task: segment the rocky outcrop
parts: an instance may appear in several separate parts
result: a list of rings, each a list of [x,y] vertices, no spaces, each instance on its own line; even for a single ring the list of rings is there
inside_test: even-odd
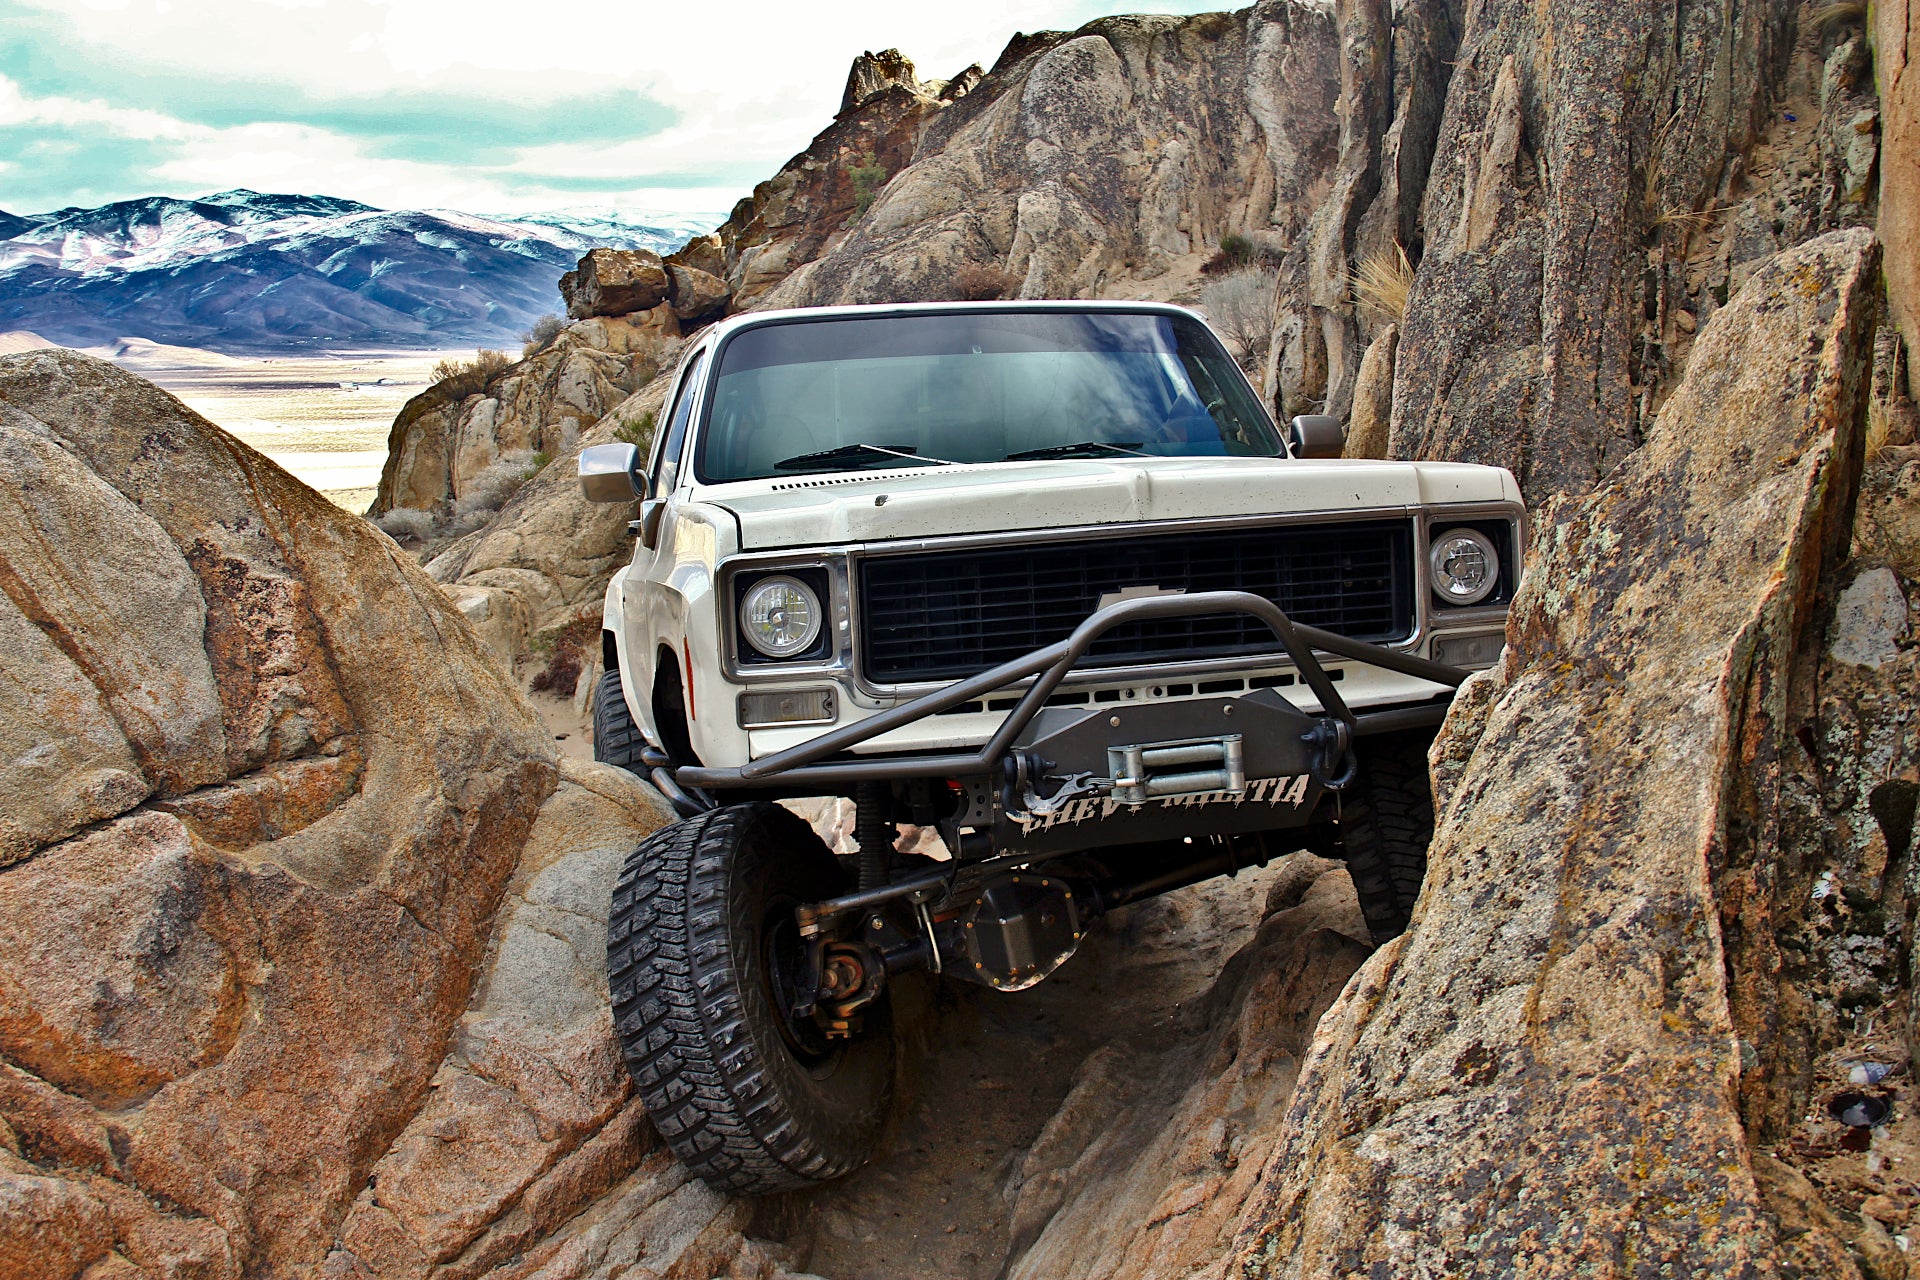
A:
[[[494,374],[480,390],[468,392],[457,382],[441,382],[407,403],[390,431],[387,457],[370,516],[410,507],[446,518],[485,485],[476,481],[505,458],[544,454],[550,459],[572,454],[584,432],[671,364],[683,344],[681,328],[670,304],[662,301],[649,311],[627,316],[595,316],[566,325],[545,347]]]
[[[668,263],[667,268],[669,275],[669,306],[673,315],[680,320],[694,320],[709,318],[726,309],[731,301],[731,294],[725,283],[708,272],[678,263]]]
[[[670,328],[672,322],[661,316],[641,320],[637,314],[662,309],[678,320],[705,319],[725,310],[732,297],[725,283],[704,270],[671,261],[645,250],[594,249],[582,257],[575,270],[562,277],[559,286],[570,316],[578,321],[598,316],[613,317],[633,316],[632,323]]]
[[[595,248],[581,258],[575,270],[562,277],[558,286],[571,318],[584,319],[594,316],[617,316],[650,310],[668,298],[671,284],[661,256],[646,250],[623,250]]]
[[[894,49],[879,54],[865,53],[851,67],[840,113],[808,146],[738,204],[722,226],[671,255],[669,261],[706,272],[724,283],[736,311],[763,305],[762,296],[790,273],[841,243],[852,221],[866,212],[880,190],[913,161],[927,124],[980,82],[977,66],[948,81],[919,81],[913,64]]]
[[[1088,1056],[1076,1071],[1074,1087],[1008,1178],[1010,1279],[1079,1280],[1083,1277],[1187,1276],[1212,1270],[1233,1240],[1241,1208],[1268,1163],[1316,1025],[1368,953],[1367,933],[1345,868],[1301,852],[1282,864],[1273,878],[1256,928],[1198,997],[1182,1001],[1157,973],[1149,986],[1160,998],[1152,1014],[1173,1025],[1117,1037]]]
[[[1432,1275],[1478,1267],[1562,1276],[1620,1264],[1692,1274],[1850,1274],[1846,1247],[1825,1230],[1785,1230],[1795,1193],[1754,1143],[1788,1118],[1764,1102],[1770,1081],[1807,1061],[1778,998],[1783,973],[1773,931],[1811,909],[1776,819],[1800,750],[1790,694],[1798,654],[1812,642],[1822,572],[1846,545],[1864,412],[1877,255],[1864,231],[1816,239],[1760,270],[1700,338],[1686,379],[1653,425],[1647,442],[1599,492],[1543,513],[1502,665],[1471,683],[1434,752],[1441,815],[1421,904],[1409,933],[1374,956],[1325,1021],[1242,1233],[1239,1266],[1271,1275],[1339,1274],[1379,1267]]]
[[[1904,247],[1920,241],[1920,75],[1908,74],[1915,58],[1920,56],[1920,12],[1910,0],[1880,0],[1874,7],[1873,67],[1883,108],[1883,146],[1880,177],[1880,233],[1883,243]],[[1920,265],[1910,252],[1890,254],[1885,267],[1894,315],[1910,351],[1920,342]]]
[[[496,652],[509,660],[526,653],[529,639],[581,617],[598,620],[607,582],[633,552],[626,526],[634,513],[627,504],[590,504],[581,499],[571,453],[537,473],[511,499],[495,520],[428,562],[427,574],[443,584]],[[578,439],[578,447],[610,442],[650,415],[658,418],[670,379],[662,375],[627,400]]]
[[[772,1276],[782,1258],[740,1235],[740,1211],[685,1180],[635,1107],[612,1040],[600,959],[610,881],[627,850],[666,816],[654,793],[621,771],[560,762],[549,734],[439,590],[391,543],[145,382],[72,352],[0,356],[0,743],[10,778],[0,822],[0,1271],[11,1277],[288,1277],[674,1274]]]
[[[1488,7],[1475,11],[1460,34],[1429,182],[1408,244],[1419,266],[1401,333],[1394,396],[1392,454],[1498,462],[1513,467],[1530,497],[1587,490],[1635,447],[1681,371],[1694,326],[1773,253],[1828,228],[1872,223],[1870,191],[1830,163],[1836,145],[1862,147],[1870,168],[1874,122],[1853,98],[1859,39],[1842,28],[1794,25],[1791,6],[1766,2],[1677,16],[1653,6]],[[1336,404],[1343,363],[1330,354],[1327,393]],[[1312,396],[1311,378],[1282,396]]]
[[[1199,267],[1227,233],[1247,234],[1278,247],[1290,242],[1328,191],[1325,174],[1336,152],[1339,51],[1335,18],[1325,7],[1293,0],[1270,0],[1234,14],[1100,19],[1075,32],[1018,37],[967,97],[928,120],[910,161],[879,192],[870,211],[814,260],[788,262],[789,278],[766,298],[769,305],[941,298],[958,268],[977,264],[1004,271],[1018,280],[1020,297],[1170,295],[1197,288]]]

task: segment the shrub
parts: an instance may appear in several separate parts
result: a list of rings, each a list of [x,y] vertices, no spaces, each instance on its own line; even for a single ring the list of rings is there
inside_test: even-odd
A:
[[[529,687],[534,691],[569,696],[576,691],[581,674],[591,664],[594,647],[599,641],[600,617],[596,614],[577,618],[559,627],[533,637],[529,646],[533,652],[547,655],[546,666],[532,677]]]
[[[426,542],[433,534],[436,522],[432,513],[418,508],[400,507],[391,510],[376,518],[374,524],[397,541]]]
[[[464,492],[456,499],[453,509],[453,532],[459,535],[471,532],[485,524],[538,469],[534,464],[537,455],[530,451],[521,450],[508,452],[479,472],[463,486]]]
[[[888,179],[889,175],[886,169],[878,163],[873,151],[863,153],[860,164],[849,167],[846,173],[854,188],[856,215],[864,214],[871,206],[878,190]]]
[[[968,264],[954,273],[945,292],[947,299],[959,301],[985,301],[1006,298],[1019,286],[1019,280],[1005,271],[984,264]]]
[[[1404,249],[1396,242],[1388,249],[1376,250],[1358,264],[1352,276],[1352,289],[1361,306],[1390,322],[1399,323],[1404,317],[1414,277],[1414,270]]]
[[[1234,232],[1222,237],[1217,251],[1200,267],[1203,274],[1211,275],[1232,273],[1255,265],[1278,267],[1281,257],[1269,249],[1262,248],[1246,236]]]
[[[637,419],[619,418],[614,433],[614,439],[637,446],[643,454],[650,450],[656,424],[656,417],[653,411],[647,411]]]
[[[437,362],[432,374],[435,384],[445,390],[452,398],[459,399],[482,392],[494,377],[514,362],[504,353],[496,350],[480,349],[470,361],[450,359]]]
[[[1200,305],[1215,327],[1233,348],[1242,366],[1250,369],[1262,362],[1271,340],[1278,271],[1271,267],[1251,266],[1202,287],[1199,299]]]
[[[523,345],[523,359],[532,357],[550,345],[553,341],[565,328],[565,322],[556,315],[548,314],[539,318],[527,332],[521,335]]]

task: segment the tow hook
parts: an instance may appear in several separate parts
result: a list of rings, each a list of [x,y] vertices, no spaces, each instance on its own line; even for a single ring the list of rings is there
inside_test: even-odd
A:
[[[1352,750],[1351,730],[1344,721],[1327,717],[1318,720],[1312,729],[1302,736],[1305,742],[1316,749],[1318,756],[1314,772],[1326,791],[1341,792],[1352,783],[1358,772],[1358,757]],[[1342,765],[1339,774],[1330,776],[1336,763]]]

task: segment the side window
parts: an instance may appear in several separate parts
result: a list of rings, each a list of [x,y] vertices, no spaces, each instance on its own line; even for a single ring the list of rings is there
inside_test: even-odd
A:
[[[675,488],[697,386],[704,367],[706,352],[700,352],[692,361],[680,383],[679,394],[665,427],[663,447],[653,476],[652,497],[659,499],[666,497]]]

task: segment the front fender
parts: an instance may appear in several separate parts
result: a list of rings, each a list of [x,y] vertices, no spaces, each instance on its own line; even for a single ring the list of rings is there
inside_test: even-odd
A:
[[[686,698],[691,742],[702,759],[745,759],[746,735],[737,725],[732,688],[721,669],[721,629],[727,611],[717,592],[717,564],[738,549],[735,522],[723,511],[700,504],[674,502],[662,519],[658,551],[650,565],[636,567],[624,589],[621,603],[625,637],[637,669],[645,672],[645,682],[628,684],[629,703],[653,740],[660,741],[650,697],[662,653],[671,654]]]

